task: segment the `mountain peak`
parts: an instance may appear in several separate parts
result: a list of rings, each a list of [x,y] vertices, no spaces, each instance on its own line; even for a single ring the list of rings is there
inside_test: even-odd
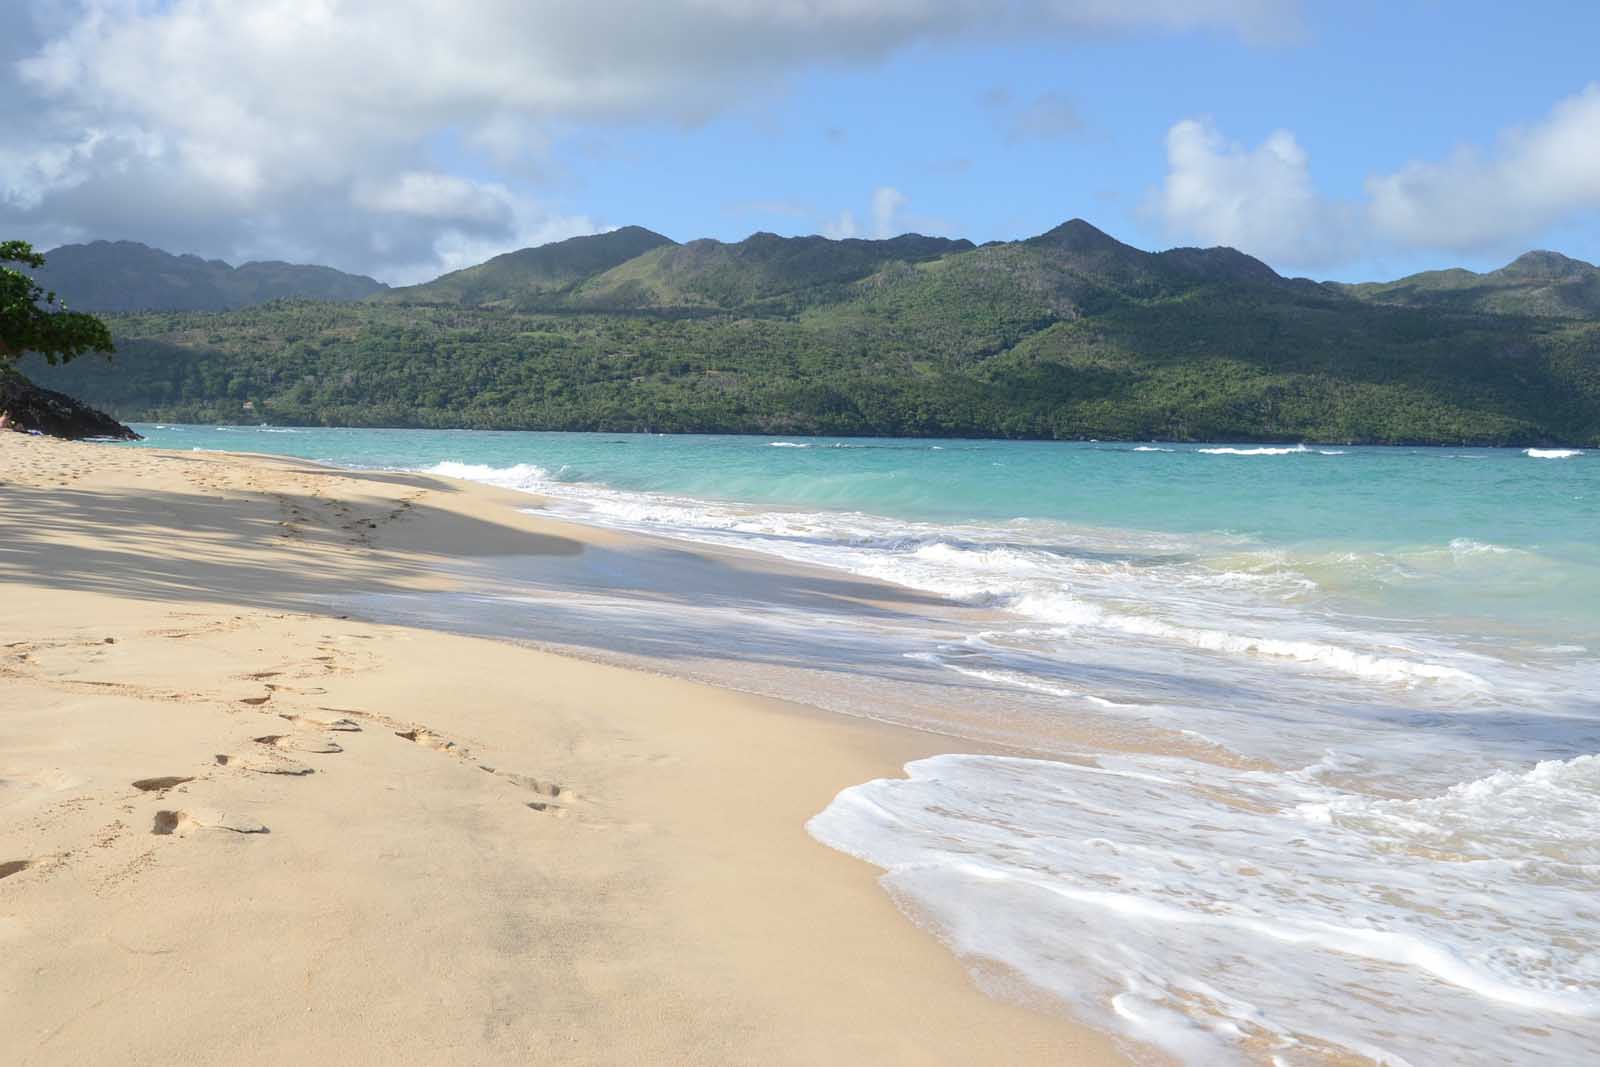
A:
[[[639,225],[626,225],[619,228],[588,236],[602,238],[623,239],[637,241],[646,241],[656,244],[677,244],[673,240],[659,233]]]
[[[1028,244],[1048,244],[1066,251],[1076,253],[1138,251],[1112,237],[1083,219],[1075,217],[1042,234],[1028,240]]]
[[[613,249],[634,250],[633,255],[657,246],[677,244],[672,239],[641,226],[629,225],[610,230],[576,236],[539,245],[527,247],[503,254],[487,262],[511,258],[548,257],[585,249]]]
[[[1523,254],[1505,267],[1492,273],[1499,276],[1523,279],[1556,281],[1584,277],[1595,271],[1596,267],[1588,263],[1549,250],[1535,250]]]

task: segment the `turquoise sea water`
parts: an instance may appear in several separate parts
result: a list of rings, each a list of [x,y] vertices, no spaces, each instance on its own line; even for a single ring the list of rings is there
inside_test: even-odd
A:
[[[1133,1041],[1188,1062],[1322,1063],[1333,1053],[1388,1063],[1600,1062],[1600,455],[1573,451],[1093,444],[139,426],[148,446],[282,453],[348,466],[432,471],[540,493],[560,517],[759,553],[905,587],[905,607],[863,615],[818,583],[741,589],[667,554],[591,554],[581,563],[510,562],[463,573],[478,584],[463,594],[376,599],[358,607],[380,616],[531,640],[823,705],[1051,752],[1056,760],[951,755],[913,765],[908,776],[850,788],[810,824],[815,837],[885,868],[885,888],[964,959],[1002,962],[1016,982]],[[911,592],[959,605],[964,614],[919,607]]]

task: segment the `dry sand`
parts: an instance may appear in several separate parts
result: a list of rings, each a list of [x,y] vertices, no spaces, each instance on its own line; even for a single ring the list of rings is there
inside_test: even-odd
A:
[[[1122,1063],[1108,1039],[1061,1016],[987,998],[950,954],[896,911],[869,867],[812,842],[802,825],[839,790],[952,746],[946,739],[497,642],[335,618],[325,606],[338,594],[445,587],[441,564],[460,553],[577,555],[624,538],[516,513],[528,498],[434,477],[336,472],[285,459],[127,450],[0,434],[0,1060],[8,1064],[330,1063]]]

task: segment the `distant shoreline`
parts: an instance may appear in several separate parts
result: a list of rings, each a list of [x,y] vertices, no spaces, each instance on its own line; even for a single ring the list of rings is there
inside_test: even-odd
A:
[[[1488,444],[1469,441],[1415,440],[1387,441],[1273,437],[1274,436],[1188,439],[1156,437],[1024,437],[921,433],[888,434],[828,433],[754,429],[742,430],[559,429],[399,424],[393,425],[335,424],[218,419],[197,421],[140,417],[128,419],[130,426],[221,426],[247,428],[266,426],[298,429],[424,431],[490,433],[567,433],[574,434],[697,437],[749,437],[931,441],[1008,441],[1043,444],[1145,444],[1195,447],[1248,445],[1285,447],[1434,448],[1506,449],[1547,448],[1600,449],[1600,444],[1558,440],[1534,439]]]

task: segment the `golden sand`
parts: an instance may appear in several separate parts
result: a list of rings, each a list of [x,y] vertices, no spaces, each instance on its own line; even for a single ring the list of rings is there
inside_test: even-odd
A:
[[[328,607],[340,594],[448,588],[443,562],[465,553],[573,555],[626,538],[518,513],[529,499],[437,477],[331,471],[293,460],[122,449],[0,434],[0,1055],[6,1064],[995,1063],[1121,1063],[1109,1040],[1062,1017],[985,997],[955,958],[898,913],[868,867],[811,841],[802,825],[840,790],[951,746],[946,739],[498,642],[337,618]]]

